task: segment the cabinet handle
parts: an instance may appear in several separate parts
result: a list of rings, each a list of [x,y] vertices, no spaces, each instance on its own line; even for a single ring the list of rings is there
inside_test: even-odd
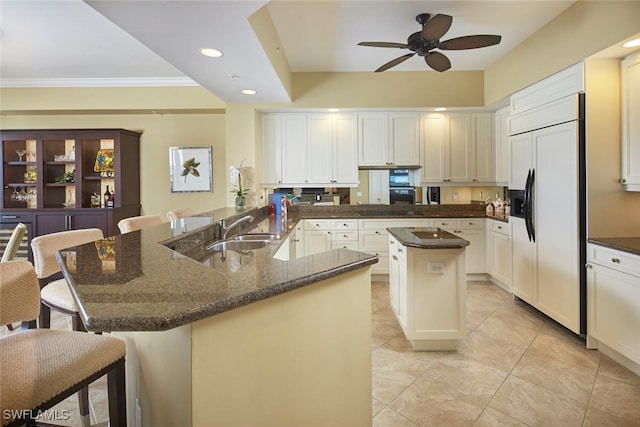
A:
[[[375,231],[375,234],[380,235],[381,233],[379,231]]]
[[[500,230],[502,230],[502,227],[500,226],[496,227]]]
[[[398,248],[398,253],[403,253],[403,250],[400,248]]]
[[[471,182],[475,182],[478,180],[475,178],[471,180],[473,181]]]
[[[330,231],[329,231],[326,233],[330,235],[333,233]]]
[[[587,263],[586,265],[585,263],[585,268],[590,269],[594,268],[593,267],[591,264]]]
[[[618,181],[623,184],[627,183],[626,182],[626,179],[624,178],[622,178]]]
[[[392,259],[396,261],[398,260],[398,259],[395,254],[394,256],[393,254]]]
[[[390,245],[394,245],[394,241],[390,241]]]
[[[614,263],[618,264],[620,263],[620,259],[616,258],[612,258],[611,261]]]
[[[2,219],[16,219],[19,217],[15,215],[4,215],[3,214]]]
[[[344,238],[348,238],[348,235],[344,234],[346,235],[343,235]]]

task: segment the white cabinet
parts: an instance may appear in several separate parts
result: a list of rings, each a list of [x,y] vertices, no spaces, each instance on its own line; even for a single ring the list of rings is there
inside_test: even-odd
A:
[[[587,254],[588,263],[587,268],[587,347],[592,348],[599,348],[600,343],[604,344],[635,363],[640,365],[640,256],[588,243]],[[637,364],[634,372],[638,373],[639,369]]]
[[[340,219],[338,220],[332,220],[332,249],[337,249],[342,248],[357,251],[359,246],[358,220],[354,219]]]
[[[530,241],[527,236],[527,232],[524,220],[521,218],[511,217],[510,220],[512,227],[512,291],[515,296],[525,301],[530,302],[534,301],[534,265],[536,264],[535,251],[535,243]]]
[[[621,181],[625,186],[625,190],[640,191],[640,53],[637,53],[624,59],[621,63],[621,83],[622,105],[622,176]]]
[[[344,248],[358,251],[358,221],[354,219],[341,219],[337,220],[321,219],[304,220],[304,238],[305,256],[340,248]]]
[[[389,178],[389,170],[371,170],[369,173],[369,204],[390,204]]]
[[[284,113],[262,115],[261,128],[262,141],[261,154],[261,185],[287,185],[305,187],[330,185],[336,187],[357,185],[357,115],[351,115]]]
[[[452,350],[466,334],[466,283],[464,270],[465,256],[465,249],[423,249],[403,246],[394,236],[389,236],[389,253],[391,257],[390,292],[391,307],[405,335],[410,342],[414,350]]]
[[[419,165],[420,151],[420,113],[364,113],[358,115],[358,166],[388,166],[392,167],[415,166]]]
[[[512,261],[511,234],[509,223],[489,219],[487,222],[488,249],[486,258],[489,274],[500,282],[507,290],[511,291]]]
[[[433,220],[433,225],[465,239],[471,243],[466,248],[465,262],[467,274],[476,274],[485,273],[485,242],[484,219],[480,218],[458,219],[439,219]]]
[[[421,115],[422,128],[421,126],[422,161],[421,182],[426,183],[459,182],[494,182],[493,159],[493,115],[489,113],[461,113],[430,113]]]
[[[495,151],[495,172],[496,182],[505,186],[509,184],[511,158],[510,145],[508,134],[508,121],[510,110],[508,106],[495,111],[494,129]]]
[[[346,185],[358,183],[357,154],[357,116],[353,114],[309,114],[308,119],[307,161],[308,169],[308,182],[313,183],[327,183],[333,185]]]

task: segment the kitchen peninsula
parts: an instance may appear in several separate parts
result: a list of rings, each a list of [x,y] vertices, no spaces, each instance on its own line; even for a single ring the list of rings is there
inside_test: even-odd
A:
[[[127,400],[129,425],[158,426],[201,425],[371,425],[371,397],[370,266],[378,261],[375,256],[342,249],[288,261],[272,258],[293,219],[287,222],[264,215],[261,209],[239,212],[234,209],[221,209],[181,220],[71,248],[60,252],[58,256],[88,330],[108,331],[127,342]],[[217,221],[227,217],[229,222],[250,214],[256,219],[242,224],[236,232],[275,232],[280,237],[264,248],[248,251],[227,251],[224,258],[205,249],[206,245],[217,239]]]

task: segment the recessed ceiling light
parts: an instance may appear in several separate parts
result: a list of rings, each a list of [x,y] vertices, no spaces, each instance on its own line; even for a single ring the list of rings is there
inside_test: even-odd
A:
[[[445,111],[448,109],[445,107],[439,107],[434,109],[436,111]]]
[[[242,90],[242,93],[248,95],[255,95],[257,92],[255,90],[251,89],[246,89]]]
[[[224,54],[220,51],[215,49],[209,48],[200,48],[200,53],[205,56],[217,58],[218,57],[220,57]]]
[[[635,39],[627,42],[623,44],[623,47],[627,48],[640,46],[640,37],[639,39]]]
[[[338,108],[329,108],[328,111],[331,112],[338,112],[341,110]]]

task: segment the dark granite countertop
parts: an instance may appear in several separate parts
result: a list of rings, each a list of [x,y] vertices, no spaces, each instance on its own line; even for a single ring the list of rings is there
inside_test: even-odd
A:
[[[469,246],[470,242],[453,234],[436,227],[396,227],[392,228],[387,228],[390,234],[397,239],[402,245],[412,247],[423,249],[457,249]]]
[[[598,237],[594,238],[589,238],[588,241],[590,243],[597,244],[605,247],[630,253],[636,255],[640,255],[640,237],[603,237],[599,238]]]
[[[273,258],[283,240],[300,219],[315,218],[485,217],[484,208],[466,205],[393,206],[361,205],[357,206],[322,206],[291,208],[288,217],[268,216],[266,208],[238,211],[234,208],[224,208],[138,231],[67,249],[58,253],[58,258],[87,328],[96,331],[141,331],[166,330],[196,321],[378,262],[376,256],[344,249],[340,249],[287,261]],[[207,244],[219,239],[216,223],[224,217],[229,222],[248,214],[256,216],[252,223],[242,225],[231,234],[242,232],[266,232],[275,234],[279,237],[264,248],[243,252],[227,251],[225,259],[204,249]]]

